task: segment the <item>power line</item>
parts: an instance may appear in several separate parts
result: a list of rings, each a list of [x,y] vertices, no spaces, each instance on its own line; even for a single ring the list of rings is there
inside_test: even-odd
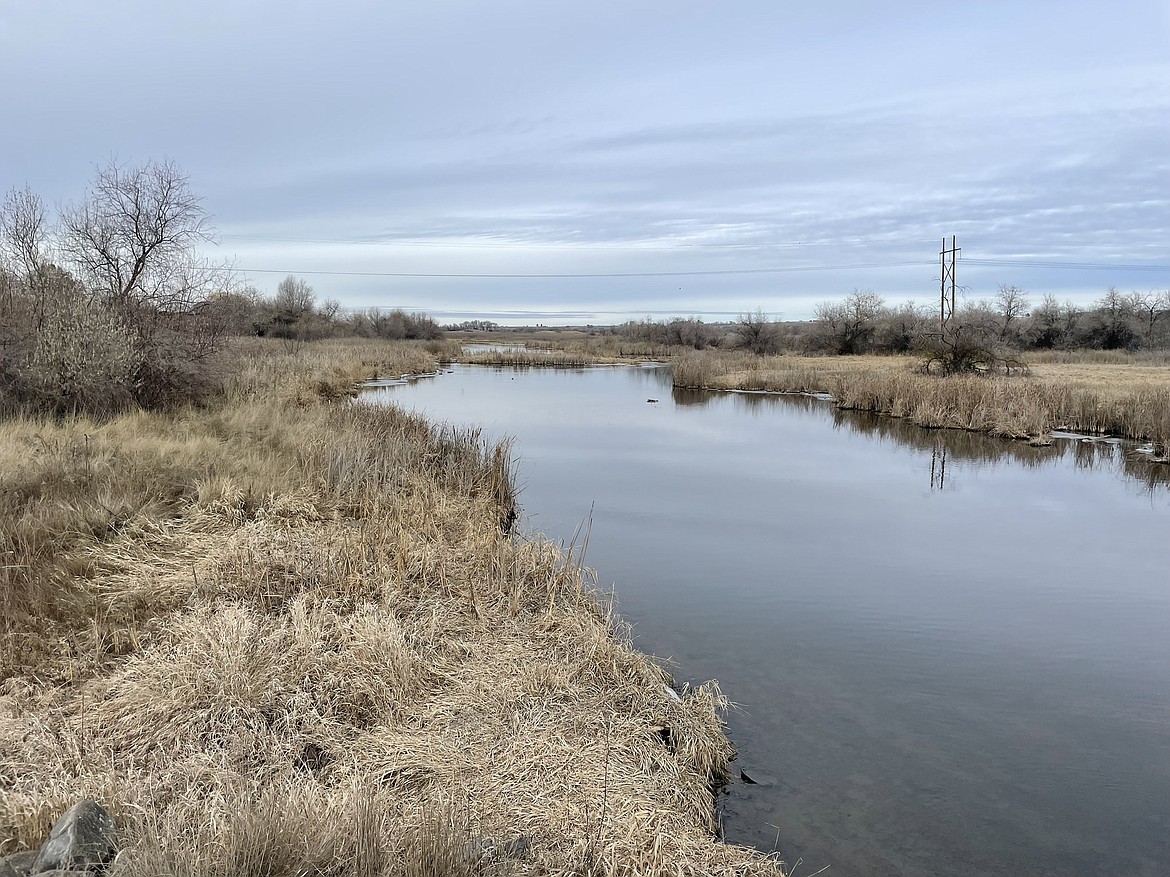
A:
[[[872,269],[934,265],[933,261],[905,261],[884,263],[864,263],[823,266],[796,266],[688,271],[567,273],[448,273],[303,270],[236,267],[240,271],[246,273],[286,274],[316,276],[338,276],[371,277],[465,279],[562,279],[715,276]]]
[[[1078,270],[1105,270],[1124,271],[1145,270],[1170,271],[1170,264],[1134,264],[1112,263],[1069,262],[1027,259],[981,259],[971,258],[963,260],[965,264],[995,267],[1041,267],[1057,269]]]
[[[313,276],[457,279],[554,279],[631,278],[754,275],[853,270],[871,270],[932,265],[932,261],[910,261],[817,265],[678,271],[618,272],[508,273],[464,272],[406,272],[307,270],[237,267],[240,272],[258,274],[285,274]],[[1170,265],[1156,264],[1120,264],[1014,259],[964,259],[964,264],[985,267],[1025,268],[1046,268],[1056,270],[1122,271],[1170,271]]]
[[[759,243],[691,243],[683,242],[658,244],[634,242],[623,244],[593,244],[503,241],[487,243],[453,242],[430,240],[359,238],[329,238],[261,236],[228,233],[218,236],[224,240],[254,241],[263,242],[333,244],[363,246],[395,246],[428,247],[447,249],[486,249],[497,250],[520,249],[545,249],[645,251],[698,249],[768,249],[897,243],[904,246],[930,243],[925,240],[893,240],[877,238],[850,238],[835,240],[796,240]]]

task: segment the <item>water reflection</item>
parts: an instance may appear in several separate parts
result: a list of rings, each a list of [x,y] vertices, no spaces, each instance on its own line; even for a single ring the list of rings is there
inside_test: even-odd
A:
[[[741,708],[728,717],[743,767],[777,778],[773,785],[735,785],[725,802],[727,836],[804,859],[803,875],[829,864],[835,877],[1110,873],[1164,877],[1170,870],[1170,553],[1166,468],[1151,465],[1117,443],[1062,440],[1045,449],[961,431],[926,431],[904,421],[843,411],[809,397],[676,391],[664,369],[502,370],[457,366],[453,375],[373,394],[444,420],[515,437],[526,524],[566,543],[594,507],[589,559],[646,651],[673,658],[680,677],[718,680]]]
[[[835,428],[924,452],[930,456],[928,471],[930,489],[942,490],[956,473],[954,465],[947,471],[948,463],[967,462],[993,466],[1003,464],[1040,467],[1070,458],[1078,469],[1109,471],[1146,493],[1170,490],[1170,465],[1154,463],[1131,442],[1058,433],[1052,444],[1039,446],[962,430],[935,430],[922,428],[905,419],[835,408],[831,402],[809,395],[750,392],[723,393],[674,387],[671,394],[675,405],[700,408],[718,399],[730,398],[735,408],[755,418],[778,406],[794,411],[829,410]]]
[[[930,482],[931,490],[941,490],[945,489],[946,477],[947,448],[944,442],[937,442],[932,452],[930,475]]]

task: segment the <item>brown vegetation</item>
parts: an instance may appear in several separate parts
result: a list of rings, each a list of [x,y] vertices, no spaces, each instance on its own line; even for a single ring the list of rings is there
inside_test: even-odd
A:
[[[0,210],[0,409],[52,410],[59,413],[116,411],[129,405],[160,407],[192,401],[213,392],[218,377],[214,363],[225,326],[207,306],[208,297],[227,282],[226,274],[198,258],[195,247],[210,238],[207,218],[185,175],[172,164],[151,162],[136,168],[112,163],[98,170],[90,190],[78,203],[62,207],[54,223],[41,199],[29,190],[8,192]]]
[[[756,357],[745,354],[705,352],[688,354],[674,362],[674,384],[683,387],[831,394],[837,406],[903,417],[923,426],[968,429],[997,435],[1041,440],[1054,429],[1112,435],[1150,441],[1164,454],[1170,438],[1170,369],[1130,358],[1126,364],[1105,365],[1088,362],[1036,363],[1032,375],[955,375],[944,377],[920,374],[918,359],[907,357],[804,357],[796,356]]]
[[[482,351],[461,354],[458,358],[461,363],[502,367],[550,367],[575,368],[626,361],[621,357],[608,354],[599,351],[591,352],[581,346],[568,350],[529,346],[524,349],[505,349]]]
[[[713,685],[673,692],[668,674],[630,646],[579,567],[552,544],[510,534],[515,502],[508,450],[471,433],[441,429],[398,410],[336,401],[357,378],[434,369],[435,358],[421,347],[328,342],[303,348],[253,340],[244,350],[224,396],[199,408],[129,413],[110,419],[19,417],[0,424],[0,618],[4,633],[0,668],[0,853],[39,843],[55,816],[80,797],[103,800],[124,828],[112,875],[251,875],[776,873],[776,864],[754,852],[714,841],[712,784],[724,779],[731,750],[717,719],[723,700]]]

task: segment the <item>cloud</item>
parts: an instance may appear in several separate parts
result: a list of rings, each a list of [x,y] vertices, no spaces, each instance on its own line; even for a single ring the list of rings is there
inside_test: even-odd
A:
[[[5,186],[28,181],[51,200],[77,196],[96,161],[172,156],[187,168],[224,236],[220,248],[251,269],[383,273],[659,273],[818,267],[821,272],[540,280],[315,276],[346,304],[417,302],[451,310],[592,312],[638,308],[715,314],[763,305],[795,316],[811,312],[811,302],[867,286],[892,297],[930,294],[937,241],[958,233],[966,255],[1152,264],[1170,263],[1170,67],[1163,56],[1168,11],[1154,0],[1122,2],[1105,15],[1087,0],[1059,5],[983,3],[956,27],[953,10],[916,2],[669,4],[647,0],[570,5],[532,2],[400,4],[338,2],[324,15],[311,5],[210,3],[186,8],[113,0],[98,13],[47,0],[0,7],[0,77],[37,86],[4,90],[0,111],[18,133],[0,144]],[[1164,274],[981,270],[966,269],[973,288],[1005,280],[1081,297],[1104,284],[1170,283]],[[891,265],[862,271],[833,265]]]

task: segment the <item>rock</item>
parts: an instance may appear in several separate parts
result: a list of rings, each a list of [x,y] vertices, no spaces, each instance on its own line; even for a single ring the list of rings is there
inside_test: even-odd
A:
[[[15,872],[18,877],[27,877],[31,872],[38,854],[38,850],[29,850],[11,854],[0,860],[0,876],[5,877],[10,877],[9,871]]]
[[[75,805],[63,814],[53,826],[48,839],[41,847],[30,872],[35,875],[58,871],[101,871],[116,853],[116,825],[105,808],[93,801],[84,801]]]

